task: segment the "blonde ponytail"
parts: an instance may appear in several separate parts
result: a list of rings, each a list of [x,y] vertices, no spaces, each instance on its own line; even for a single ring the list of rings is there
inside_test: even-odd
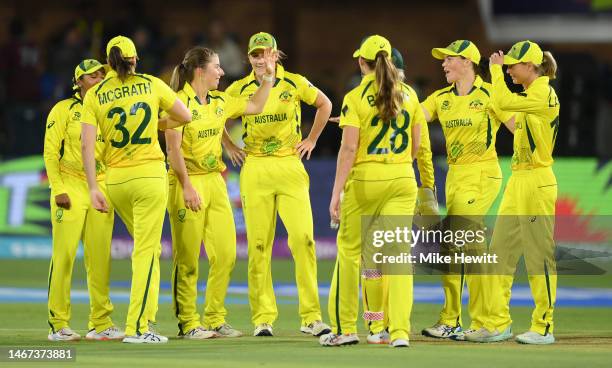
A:
[[[387,122],[397,116],[401,110],[403,100],[403,96],[399,87],[400,79],[398,71],[388,57],[386,52],[382,51],[377,54],[374,67],[375,73],[375,78],[379,89],[375,100],[375,104],[379,112],[379,115],[382,121]]]
[[[556,78],[557,67],[557,63],[553,56],[551,52],[547,51],[543,51],[543,60],[542,64],[537,67],[537,72],[542,76],[548,76],[551,80]]]

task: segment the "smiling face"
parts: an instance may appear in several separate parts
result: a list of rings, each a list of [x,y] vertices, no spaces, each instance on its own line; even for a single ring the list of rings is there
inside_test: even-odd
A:
[[[461,79],[469,70],[471,67],[471,61],[467,59],[463,58],[459,56],[446,56],[442,63],[442,67],[444,71],[446,79],[448,84],[454,83]]]
[[[264,56],[264,49],[255,50],[248,55],[249,61],[256,76],[260,77],[264,75],[266,71],[266,68]],[[278,54],[274,54],[274,62],[276,63],[278,60]]]
[[[83,75],[79,79],[77,83],[81,90],[82,96],[92,87],[104,79],[105,75],[104,69],[100,69],[92,73]]]
[[[195,69],[201,73],[201,77],[203,81],[204,87],[208,90],[216,90],[219,84],[220,78],[225,74],[222,68],[221,69],[219,58],[217,54],[213,54],[210,58],[209,62],[202,68]]]
[[[534,69],[533,64],[529,63],[516,63],[518,64],[509,65],[506,72],[510,75],[514,84],[524,84],[530,79],[532,74],[534,73]]]

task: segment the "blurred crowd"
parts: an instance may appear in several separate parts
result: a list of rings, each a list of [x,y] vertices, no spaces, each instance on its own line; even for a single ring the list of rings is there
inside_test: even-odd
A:
[[[0,160],[41,153],[44,134],[44,122],[49,111],[56,102],[72,94],[72,76],[76,65],[84,58],[95,58],[105,63],[104,44],[112,35],[123,34],[134,39],[139,55],[138,71],[158,76],[168,82],[173,69],[182,59],[185,51],[194,45],[209,46],[218,53],[225,73],[220,90],[250,71],[245,48],[246,42],[230,31],[221,20],[209,21],[200,33],[191,32],[179,25],[162,30],[159,23],[151,22],[134,23],[129,16],[120,16],[112,23],[98,21],[96,16],[86,15],[43,38],[42,44],[35,42],[36,25],[21,18],[14,18],[8,24],[8,39],[0,48]],[[610,121],[612,114],[612,68],[593,59],[591,55],[556,55],[560,70],[557,89],[562,105],[560,131],[555,155],[596,156],[604,160],[609,159],[612,145],[608,144],[612,131]],[[339,146],[340,130],[335,126],[328,126],[319,140],[314,156],[334,157]],[[348,81],[328,80],[324,81],[312,80],[332,101],[336,114],[342,97],[335,95],[333,83],[341,83],[345,91],[359,81],[358,68]],[[445,155],[444,142],[439,125],[435,124],[430,130],[433,154]],[[412,76],[421,98],[427,97],[423,94],[444,86],[425,86],[428,77]],[[501,154],[511,154],[512,136],[500,130],[499,145]],[[314,110],[305,105],[303,112],[303,134],[307,134],[314,116]],[[240,140],[241,126],[234,120],[229,127],[233,137]]]

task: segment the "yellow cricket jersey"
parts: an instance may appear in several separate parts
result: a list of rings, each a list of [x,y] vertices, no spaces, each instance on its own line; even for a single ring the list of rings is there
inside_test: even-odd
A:
[[[378,89],[375,83],[375,74],[371,73],[363,77],[359,86],[350,91],[344,98],[340,118],[340,127],[352,126],[360,129],[358,149],[354,164],[355,169],[364,163],[409,164],[411,169],[412,157],[412,124],[422,124],[425,120],[416,95],[413,90],[402,87],[404,94],[403,108],[397,117],[388,122],[380,121],[378,110],[375,105],[375,100]]]
[[[494,101],[502,110],[518,112],[515,123],[512,165],[512,170],[525,170],[542,167],[550,167],[553,163],[552,155],[559,127],[559,114],[560,106],[555,90],[550,86],[548,77],[539,77],[522,93],[512,93],[506,86],[501,66],[496,64],[490,67],[492,79]]]
[[[416,159],[422,187],[433,189],[435,186],[434,170],[432,158],[431,146],[428,127],[424,119],[421,125],[421,133],[420,135],[421,139],[419,148]],[[402,87],[405,93],[413,98],[418,100],[418,96],[412,87],[402,82]]]
[[[276,66],[276,80],[261,114],[242,117],[243,131],[243,139],[247,154],[257,156],[287,156],[296,154],[295,146],[302,140],[301,129],[301,101],[311,105],[315,103],[319,91],[306,78],[298,74],[288,72],[280,65]],[[226,89],[226,93],[234,97],[247,99],[254,94],[259,85],[252,71],[250,75],[233,83]]]
[[[170,109],[177,98],[175,92],[160,79],[146,74],[137,74],[130,76],[123,82],[119,79],[115,71],[110,71],[104,80],[88,91],[85,97],[81,122],[98,126],[106,145],[103,161],[107,167],[128,167],[140,165],[152,161],[164,161],[164,156],[158,143],[158,111]]]
[[[450,86],[436,91],[429,96],[421,105],[429,112],[432,122],[436,117],[440,122],[445,136],[447,153],[447,160],[449,164],[466,164],[497,160],[497,155],[495,147],[496,135],[501,123],[509,120],[514,114],[502,111],[498,106],[493,104],[491,99],[492,89],[491,84],[485,82],[477,75],[472,89],[466,96],[459,96],[454,84]]]
[[[176,128],[182,135],[181,149],[189,176],[213,172],[223,172],[226,168],[222,158],[222,147],[221,142],[226,120],[230,118],[236,118],[244,114],[248,99],[235,98],[224,92],[216,91],[209,91],[205,101],[200,101],[195,92],[189,83],[185,83],[184,88],[178,92],[178,96],[192,113],[192,123]]]
[[[86,180],[82,159],[81,148],[81,118],[83,107],[83,102],[77,92],[73,97],[58,102],[53,108],[47,117],[44,146],[44,160],[50,185],[54,192],[58,194],[67,192],[61,175],[66,174]],[[104,141],[98,130],[96,146],[96,170],[98,175],[97,179],[102,181],[104,174],[104,166],[99,160],[104,148]]]

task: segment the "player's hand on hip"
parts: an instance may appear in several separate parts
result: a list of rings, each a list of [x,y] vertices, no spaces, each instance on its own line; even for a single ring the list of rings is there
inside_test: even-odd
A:
[[[186,208],[187,208],[197,213],[201,208],[201,200],[198,193],[191,184],[189,184],[184,186],[183,191],[184,200]]]
[[[105,213],[109,212],[109,207],[105,197],[98,189],[93,189],[91,190],[90,191],[90,196],[92,204],[93,207],[100,212]]]
[[[241,166],[244,162],[246,156],[246,152],[245,151],[234,144],[233,143],[229,143],[224,145],[224,149],[227,155],[230,159],[234,167],[239,166]]]
[[[61,208],[68,209],[68,211],[71,207],[71,202],[68,194],[67,193],[63,193],[55,196],[55,202],[57,206]]]
[[[296,149],[298,154],[301,160],[306,154],[307,160],[309,160],[312,152],[316,146],[316,141],[312,140],[312,139],[307,137],[307,138],[302,141],[296,145]]]

